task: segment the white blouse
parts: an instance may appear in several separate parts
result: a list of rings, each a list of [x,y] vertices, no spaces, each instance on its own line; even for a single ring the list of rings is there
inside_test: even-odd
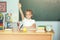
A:
[[[31,19],[23,18],[25,19],[21,22],[23,22],[23,26],[29,27],[33,25],[34,23],[35,25],[35,20]]]

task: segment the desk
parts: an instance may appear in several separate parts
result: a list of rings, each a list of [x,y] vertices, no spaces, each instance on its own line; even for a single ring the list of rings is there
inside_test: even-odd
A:
[[[31,33],[27,32],[29,33],[25,32],[27,33],[19,32],[14,32],[10,31],[12,32],[0,32],[0,40],[52,40],[53,32],[49,32],[39,33],[33,32],[35,33]]]

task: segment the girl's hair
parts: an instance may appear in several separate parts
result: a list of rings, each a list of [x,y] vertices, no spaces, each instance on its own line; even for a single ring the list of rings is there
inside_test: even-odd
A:
[[[25,13],[29,11],[30,13],[31,11],[31,15],[33,13],[32,10],[28,9],[25,11]]]

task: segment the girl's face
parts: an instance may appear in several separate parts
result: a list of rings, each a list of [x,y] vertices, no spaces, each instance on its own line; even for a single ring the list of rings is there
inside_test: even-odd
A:
[[[26,18],[31,19],[32,15],[33,14],[29,11],[27,11],[26,14]]]

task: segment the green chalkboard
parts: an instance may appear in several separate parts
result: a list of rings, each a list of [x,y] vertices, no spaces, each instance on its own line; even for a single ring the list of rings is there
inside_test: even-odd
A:
[[[22,8],[24,12],[26,9],[31,9],[33,12],[33,19],[35,19],[37,21],[60,21],[60,0],[20,0],[21,5],[22,3]],[[22,17],[18,17],[20,18]],[[21,20],[22,19],[20,19],[20,20]]]

